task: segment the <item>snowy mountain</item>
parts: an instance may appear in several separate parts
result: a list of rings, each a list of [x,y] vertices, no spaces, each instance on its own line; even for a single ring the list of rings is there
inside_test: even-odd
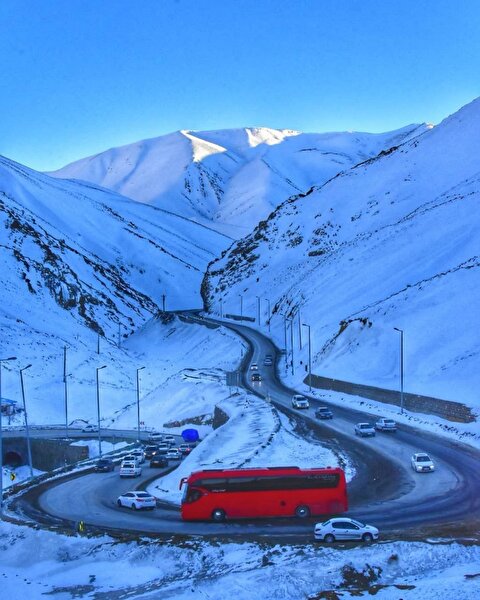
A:
[[[189,217],[231,225],[228,232],[237,238],[247,234],[278,205],[293,194],[304,191],[313,185],[323,183],[341,171],[425,131],[426,125],[411,125],[402,129],[384,134],[342,133],[308,134],[290,130],[279,130],[264,128],[253,128],[199,132],[183,131],[109,150],[100,154],[80,160],[50,174],[55,177],[88,181],[115,191],[135,200]]]
[[[302,194],[293,195],[247,237],[236,243],[223,257],[210,265],[204,284],[204,301],[211,310],[219,313],[221,300],[225,311],[240,313],[239,294],[243,296],[243,313],[256,317],[258,296],[262,298],[262,327],[268,316],[268,297],[274,314],[270,325],[280,346],[285,346],[282,314],[294,318],[296,381],[303,379],[308,358],[306,345],[297,353],[298,320],[311,325],[315,374],[398,389],[399,334],[393,327],[405,330],[405,387],[409,391],[477,404],[480,316],[477,308],[480,289],[480,156],[480,98],[430,130],[359,165]]]

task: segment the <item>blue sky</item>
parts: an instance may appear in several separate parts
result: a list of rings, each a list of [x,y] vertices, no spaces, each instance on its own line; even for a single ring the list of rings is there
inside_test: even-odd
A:
[[[214,129],[251,126],[264,126],[312,131],[355,130],[380,132],[423,121],[436,123],[480,94],[480,1],[408,0],[54,0],[0,0],[1,37],[0,153],[39,170],[55,169],[71,161],[113,147],[181,129]]]

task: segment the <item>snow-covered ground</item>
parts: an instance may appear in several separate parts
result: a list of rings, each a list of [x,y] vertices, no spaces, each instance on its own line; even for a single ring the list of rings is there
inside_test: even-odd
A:
[[[480,594],[480,548],[476,545],[463,545],[455,543],[386,543],[365,547],[353,546],[334,548],[311,544],[301,545],[270,545],[266,543],[219,543],[215,541],[190,540],[177,543],[144,539],[138,542],[124,543],[108,538],[84,538],[63,536],[48,532],[0,523],[1,566],[0,570],[2,597],[13,600],[38,599],[51,595],[60,600],[75,598],[172,598],[179,600],[195,597],[222,600],[231,596],[244,600],[267,598],[274,600],[369,597],[373,595],[383,600],[448,600],[475,600]],[[325,595],[330,590],[338,595]]]

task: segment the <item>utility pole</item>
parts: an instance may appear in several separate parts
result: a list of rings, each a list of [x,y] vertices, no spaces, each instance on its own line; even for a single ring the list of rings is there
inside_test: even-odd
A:
[[[220,301],[220,316],[223,320],[223,302],[221,298]]]
[[[136,370],[136,387],[137,409],[137,442],[139,446],[140,444],[140,404],[139,381],[139,371],[145,369],[144,365]]]
[[[309,390],[311,393],[312,389],[312,364],[311,366],[312,358],[311,336],[311,329],[310,325],[304,324],[301,325],[308,328],[308,340],[309,362]]]
[[[97,337],[97,353],[99,356],[100,352],[100,335],[98,332]]]
[[[403,416],[404,412],[404,331],[396,327],[393,329],[400,333],[400,405],[401,411],[400,411]]]
[[[65,430],[66,440],[69,436],[68,425],[68,400],[67,377],[67,347],[65,344],[64,349],[63,373],[64,391],[64,397],[65,419]]]
[[[287,371],[288,367],[288,361],[287,342],[287,318],[284,314],[283,316],[284,322],[284,339],[285,359],[285,368]]]
[[[107,367],[104,364],[102,367],[96,368],[96,387],[97,409],[97,419],[98,431],[99,453],[99,457],[102,458],[101,441],[100,418],[100,410],[99,387],[99,371]]]
[[[257,302],[257,322],[259,327],[261,327],[261,322],[260,311],[261,307],[260,302],[260,297],[258,296],[256,296]]]
[[[2,420],[2,382],[1,377],[2,363],[4,362],[16,360],[16,357],[8,357],[10,358],[0,359],[0,521],[3,517],[3,443]]]
[[[290,321],[291,345],[291,374],[294,375],[294,318],[293,315]]]
[[[268,330],[270,334],[270,330],[271,312],[271,304],[269,299],[267,298],[266,300],[268,304]]]
[[[25,393],[23,377],[23,371],[28,369],[33,365],[31,364],[27,365],[27,366],[20,370],[21,387],[23,404],[24,406],[24,413],[25,423],[27,442],[27,450],[29,463],[30,473],[31,478],[33,478],[33,470],[32,461],[31,446],[29,430],[27,411],[26,403],[25,398]]]
[[[302,348],[302,336],[301,317],[301,313],[299,308],[298,313],[298,327],[299,345],[299,349],[301,352]]]
[[[243,322],[243,295],[240,295],[239,293],[240,301],[240,313],[241,319]]]

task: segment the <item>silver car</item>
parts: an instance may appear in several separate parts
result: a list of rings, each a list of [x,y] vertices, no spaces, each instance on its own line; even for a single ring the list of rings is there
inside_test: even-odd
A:
[[[314,531],[314,536],[316,540],[332,543],[336,541],[353,540],[359,540],[368,543],[378,539],[379,535],[379,530],[372,526],[363,524],[355,520],[348,518],[333,518],[321,523],[316,523]]]
[[[142,491],[130,491],[125,493],[118,497],[117,502],[118,507],[127,507],[133,509],[131,510],[148,509],[153,510],[156,506],[156,499],[152,496],[146,492]]]
[[[357,435],[363,437],[375,436],[376,432],[374,426],[369,423],[359,423],[355,425],[355,435]]]
[[[436,469],[433,462],[428,454],[421,452],[420,453],[416,453],[412,456],[411,460],[411,464],[412,468],[415,472],[432,472]]]

